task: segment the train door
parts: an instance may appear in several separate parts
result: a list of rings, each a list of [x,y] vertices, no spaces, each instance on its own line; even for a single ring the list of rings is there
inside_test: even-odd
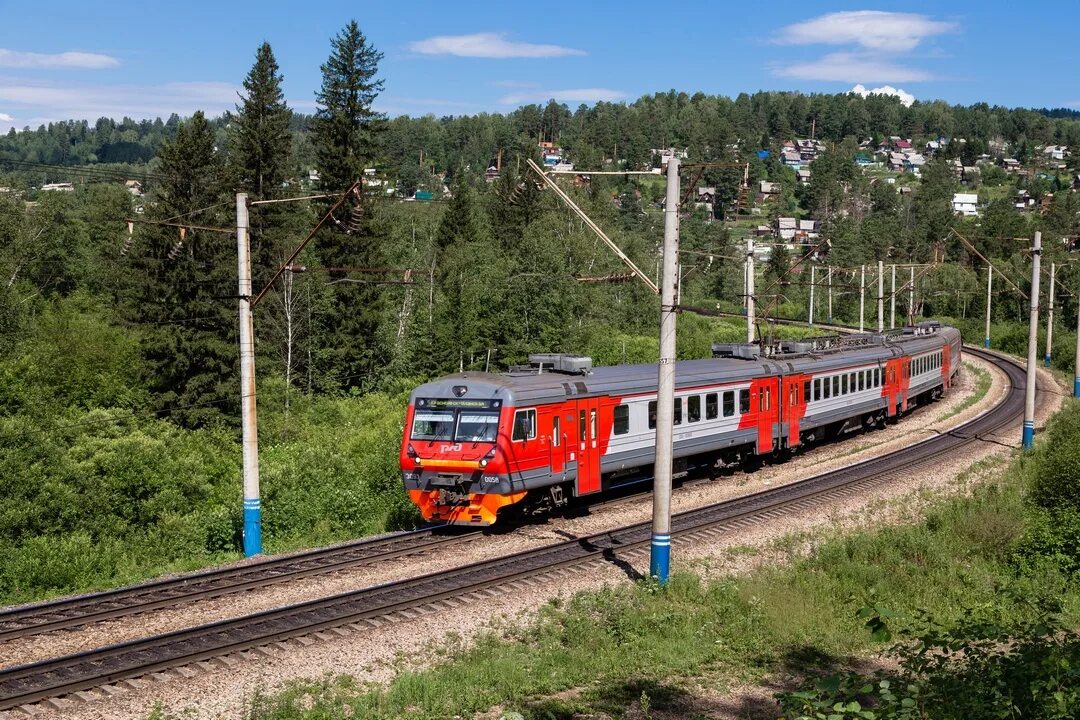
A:
[[[550,418],[550,426],[544,429],[548,431],[549,439],[548,445],[551,471],[553,475],[560,475],[564,472],[566,452],[565,432],[563,428],[562,409],[557,407]]]
[[[778,378],[770,377],[752,380],[750,391],[750,417],[757,426],[758,434],[756,445],[756,453],[761,454],[773,452],[777,421],[779,417],[779,406],[781,402]]]
[[[806,389],[809,384],[810,375],[789,375],[782,378],[781,404],[782,410],[781,423],[787,423],[787,447],[796,447],[800,441],[800,422],[805,414],[807,405]]]
[[[598,438],[600,423],[600,403],[598,398],[585,398],[576,402],[576,409],[578,468],[575,490],[577,496],[599,491],[601,487],[600,474],[600,445]]]

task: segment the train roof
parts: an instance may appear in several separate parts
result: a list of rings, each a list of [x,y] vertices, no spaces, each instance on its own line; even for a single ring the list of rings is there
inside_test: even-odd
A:
[[[593,368],[588,374],[570,374],[555,372],[522,371],[499,373],[465,372],[446,376],[420,386],[413,391],[412,397],[466,397],[470,399],[499,399],[511,406],[560,401],[566,398],[655,392],[657,381],[657,364],[651,363]],[[865,344],[843,344],[822,352],[783,353],[757,359],[719,358],[679,361],[675,363],[676,388],[681,389],[699,386],[739,382],[766,375],[813,372],[818,373],[864,364],[878,363],[900,355],[932,351],[960,337],[956,328],[943,327],[924,334],[855,335],[850,337],[867,339]]]

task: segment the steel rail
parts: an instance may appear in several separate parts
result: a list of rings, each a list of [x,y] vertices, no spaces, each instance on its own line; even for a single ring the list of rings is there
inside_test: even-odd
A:
[[[16,607],[0,612],[0,642],[178,605],[295,580],[314,575],[326,574],[427,551],[436,547],[469,539],[470,535],[435,535],[431,533],[442,525],[287,555],[267,558],[241,565],[214,569],[98,592]]]
[[[413,617],[426,608],[452,607],[493,595],[492,585],[510,588],[537,582],[535,577],[591,561],[614,562],[647,547],[651,525],[647,522],[461,567],[148,638],[136,640],[0,671],[0,711],[138,676],[262,646],[342,625],[362,629],[388,619]],[[937,459],[1017,421],[1023,409],[1024,372],[1017,362],[973,347],[966,350],[989,361],[1005,371],[1011,388],[1003,401],[953,430],[930,437],[906,448],[791,484],[678,514],[672,520],[676,542],[774,519],[787,512],[817,506],[933,464]]]

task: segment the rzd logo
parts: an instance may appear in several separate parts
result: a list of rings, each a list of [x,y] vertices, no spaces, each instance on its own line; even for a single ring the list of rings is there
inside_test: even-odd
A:
[[[462,446],[459,442],[454,444],[440,444],[439,451],[443,453],[450,452],[458,452],[462,450]]]

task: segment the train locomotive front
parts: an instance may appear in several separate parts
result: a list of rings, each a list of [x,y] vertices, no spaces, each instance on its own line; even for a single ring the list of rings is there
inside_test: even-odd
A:
[[[527,491],[520,477],[515,480],[510,474],[511,438],[514,431],[513,393],[492,374],[466,373],[425,384],[414,390],[410,398],[400,456],[404,483],[410,497],[428,521],[443,521],[455,524],[488,525],[494,523],[499,508],[522,500]],[[532,428],[518,427],[517,432],[529,433]],[[519,419],[518,426],[527,423],[528,419]]]

